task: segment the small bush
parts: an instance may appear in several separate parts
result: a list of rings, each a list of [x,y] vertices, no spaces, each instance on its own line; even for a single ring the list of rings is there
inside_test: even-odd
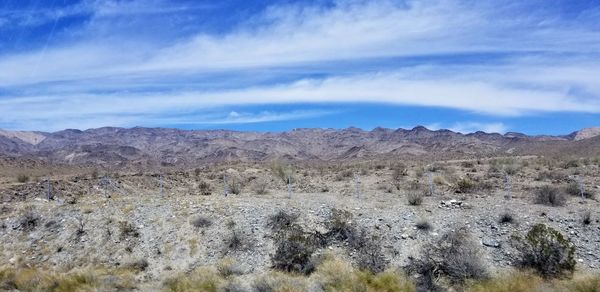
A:
[[[91,178],[95,180],[96,178],[97,180],[99,176],[99,172],[98,169],[94,168],[96,169],[93,169],[90,175]]]
[[[226,278],[231,276],[234,275],[241,275],[244,273],[243,272],[239,265],[237,265],[235,261],[231,258],[225,258],[218,262],[217,267],[216,267],[218,272],[221,276]]]
[[[582,190],[578,182],[570,182],[565,188],[565,192],[570,195],[573,196],[580,197],[583,195],[584,198],[590,199],[594,199],[595,196],[593,192],[590,191],[585,189],[585,188]]]
[[[360,231],[354,232],[352,237],[348,240],[349,246],[355,250],[356,258],[356,263],[359,269],[373,273],[378,273],[383,272],[386,268],[388,263],[381,250],[381,245],[377,238],[373,236],[369,236],[365,229],[361,229]]]
[[[402,163],[398,163],[394,165],[392,167],[392,173],[391,178],[393,183],[399,191],[403,177],[408,176],[408,171],[406,166]]]
[[[460,179],[456,182],[456,192],[459,193],[468,193],[475,189],[475,183],[471,180],[465,177]]]
[[[209,227],[213,224],[212,220],[204,216],[197,216],[193,218],[192,218],[190,222],[190,224],[196,228],[204,228]]]
[[[580,216],[582,217],[581,220],[584,225],[590,225],[592,222],[591,213],[590,211],[586,211]]]
[[[136,238],[140,236],[139,232],[135,226],[129,222],[125,221],[120,221],[119,224],[120,236],[121,240],[125,239],[126,238]]]
[[[353,237],[355,232],[356,232],[355,228],[351,225],[352,215],[350,212],[343,210],[333,209],[329,219],[325,224],[328,230],[327,237],[335,240],[344,241],[349,239]]]
[[[276,251],[272,258],[273,269],[274,268],[281,271],[305,274],[309,274],[313,271],[315,267],[312,261],[312,256],[316,249],[314,241],[310,236],[297,229],[291,229],[294,230],[276,240]]]
[[[543,224],[538,224],[533,226],[524,238],[516,237],[517,249],[520,253],[518,260],[518,266],[526,268],[532,268],[545,278],[557,277],[566,274],[570,274],[574,271],[576,262],[574,258],[575,252],[575,248],[572,242],[567,239],[558,231]]]
[[[472,168],[476,165],[473,162],[469,161],[465,161],[461,162],[461,167],[466,168]]]
[[[212,188],[210,184],[208,182],[204,181],[200,181],[198,185],[198,188],[201,195],[207,196],[212,194]]]
[[[283,230],[289,228],[294,224],[298,217],[298,215],[293,213],[288,213],[284,210],[280,210],[275,214],[269,217],[267,224],[267,226],[271,228],[272,230],[277,231]]]
[[[35,230],[36,228],[40,223],[41,219],[39,215],[37,214],[33,208],[27,208],[25,212],[19,219],[17,224],[19,229],[25,232],[29,232]]]
[[[414,191],[407,194],[407,201],[409,205],[414,206],[418,206],[422,204],[423,200],[423,194],[419,192],[414,192]]]
[[[499,219],[498,222],[502,224],[511,224],[515,222],[516,221],[513,214],[509,212],[505,212],[501,214]]]
[[[562,164],[562,166],[564,169],[575,168],[580,166],[580,162],[577,160],[570,160]]]
[[[568,177],[562,173],[558,171],[541,171],[543,172],[539,172],[537,178],[536,176],[536,180],[541,181],[547,180],[558,181],[562,181],[568,179]]]
[[[422,248],[421,257],[418,259],[412,259],[407,271],[419,274],[419,290],[430,291],[440,290],[435,281],[441,277],[444,277],[454,284],[463,283],[467,280],[472,279],[478,280],[487,277],[487,271],[480,257],[480,250],[479,245],[471,236],[466,229],[462,228],[455,231],[450,231],[446,233],[436,242],[427,244]]]
[[[146,270],[148,268],[149,264],[147,260],[145,259],[140,259],[129,264],[128,267],[133,270],[135,271],[142,272]]]
[[[232,231],[231,236],[227,239],[226,244],[227,248],[230,250],[238,251],[247,249],[247,244],[246,239],[243,234],[243,233],[238,230],[232,228],[231,233]]]
[[[25,183],[29,181],[30,179],[30,177],[28,175],[24,174],[19,174],[17,177],[17,181],[20,183]]]
[[[252,188],[253,192],[257,195],[264,195],[268,193],[268,182],[267,180],[263,178],[258,178],[260,179],[255,180],[252,186]]]
[[[565,202],[565,198],[562,192],[557,188],[549,186],[544,186],[536,190],[536,203],[541,204],[552,206],[562,206]]]
[[[274,176],[279,178],[286,184],[293,182],[294,178],[294,168],[290,165],[285,166],[283,163],[276,161],[272,164],[271,168],[271,172],[272,172]]]
[[[238,195],[241,194],[243,186],[240,178],[236,176],[232,176],[228,178],[227,183],[228,191],[232,194]]]
[[[427,231],[432,230],[433,228],[433,227],[429,221],[425,219],[420,219],[422,220],[417,221],[415,225],[415,226],[418,230]]]
[[[508,175],[512,176],[518,173],[519,172],[519,168],[518,166],[513,164],[509,164],[504,166],[504,172]]]
[[[325,235],[326,240],[336,240],[341,242],[345,241],[355,254],[357,266],[361,269],[376,273],[383,271],[387,265],[387,261],[384,256],[381,250],[381,245],[375,237],[369,236],[366,230],[357,228],[352,223],[352,214],[343,210],[333,209],[329,221],[326,222],[326,226],[329,230]]]
[[[338,181],[342,181],[347,180],[351,178],[352,178],[353,174],[352,170],[343,170],[343,171],[339,173],[335,176],[335,180]]]

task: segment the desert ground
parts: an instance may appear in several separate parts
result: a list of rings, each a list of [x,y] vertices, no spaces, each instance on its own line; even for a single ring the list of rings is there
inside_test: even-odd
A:
[[[597,158],[563,159],[534,156],[515,156],[457,160],[433,161],[386,159],[359,160],[348,162],[305,162],[223,163],[188,169],[163,168],[155,172],[86,168],[38,166],[35,170],[11,166],[3,169],[0,187],[1,208],[0,261],[3,265],[0,288],[7,290],[94,290],[183,291],[187,290],[228,291],[321,291],[348,290],[335,284],[336,273],[365,271],[375,277],[387,273],[397,275],[394,288],[369,284],[354,282],[353,287],[364,285],[364,291],[427,290],[478,290],[471,280],[486,281],[523,270],[520,241],[534,225],[541,223],[560,232],[574,247],[575,276],[582,277],[597,274],[600,267],[600,207],[594,195],[600,191],[600,162]],[[436,272],[430,284],[418,266],[425,254],[449,236],[464,233],[467,257],[477,256],[474,271],[468,273]],[[556,291],[569,291],[568,284],[556,284]]]

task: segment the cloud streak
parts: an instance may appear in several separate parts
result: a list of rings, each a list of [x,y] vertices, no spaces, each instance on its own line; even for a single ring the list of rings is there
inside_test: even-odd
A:
[[[198,30],[183,36],[176,34],[158,39],[137,36],[134,32],[145,24],[144,16],[128,23],[122,14],[132,10],[139,16],[208,9],[213,6],[181,4],[167,9],[163,0],[134,1],[86,1],[34,17],[38,21],[72,15],[91,15],[84,24],[66,30],[72,37],[67,41],[42,49],[23,52],[4,52],[0,58],[0,126],[18,128],[45,127],[54,129],[61,126],[149,123],[174,114],[182,114],[186,120],[189,111],[204,111],[244,105],[355,103],[380,103],[458,109],[483,115],[516,116],[558,112],[600,113],[600,84],[594,76],[600,71],[600,31],[594,19],[599,10],[589,9],[574,17],[563,17],[558,11],[547,15],[527,8],[527,4],[503,4],[496,1],[420,1],[416,0],[336,1],[330,6],[298,4],[273,6],[229,29],[219,32]],[[212,124],[250,123],[316,117],[306,113],[266,113],[214,119]],[[508,57],[497,62],[471,62],[479,65],[466,64],[458,58],[439,65],[426,57],[443,55],[476,57],[477,53],[501,53]],[[420,61],[410,65],[392,65],[397,58]],[[229,83],[227,87],[215,88],[200,84]],[[242,71],[250,73],[245,77],[226,77]],[[484,125],[459,125],[455,128],[480,128]],[[304,73],[309,66],[318,76]],[[500,125],[491,125],[489,129],[504,130]],[[391,65],[370,65],[374,60]],[[124,24],[130,26],[123,30],[114,29]],[[108,17],[120,21],[106,21]]]

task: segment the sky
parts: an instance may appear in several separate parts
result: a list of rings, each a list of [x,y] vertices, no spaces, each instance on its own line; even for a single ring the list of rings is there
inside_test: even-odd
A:
[[[567,134],[582,128],[600,125],[600,0],[537,0],[519,1],[475,0],[320,0],[289,1],[239,0],[0,0],[0,129],[54,131],[70,128],[83,129],[111,126],[175,127],[185,129],[225,129],[259,131],[285,131],[298,128],[407,128],[423,125],[431,129],[449,129],[464,133],[479,131],[503,133],[518,132],[529,134]]]

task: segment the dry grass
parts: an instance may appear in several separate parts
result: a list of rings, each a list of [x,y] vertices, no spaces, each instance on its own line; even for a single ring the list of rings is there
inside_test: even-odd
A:
[[[65,273],[58,273],[40,269],[30,268],[24,269],[4,268],[0,268],[0,290],[7,291],[15,290],[18,291],[53,291],[57,292],[78,291],[107,291],[126,290],[135,288],[134,281],[134,275],[131,270],[123,269],[114,269],[110,270],[101,268],[76,271]]]
[[[525,292],[548,291],[543,289],[545,285],[546,285],[542,278],[530,272],[515,272],[508,275],[497,278],[484,281],[474,284],[467,289],[468,292]]]
[[[311,278],[314,281],[325,291],[416,291],[414,284],[407,279],[402,273],[392,271],[388,271],[376,274],[364,271],[359,271],[355,269],[349,264],[332,256],[328,256],[319,266]]]
[[[468,292],[595,292],[600,291],[600,275],[581,276],[571,279],[566,279],[550,281],[546,281],[542,278],[533,272],[525,271],[515,271],[509,274],[492,279],[472,284],[465,290]]]
[[[163,285],[165,291],[179,292],[196,291],[219,291],[219,287],[224,284],[225,280],[221,277],[215,268],[203,267],[196,269],[188,274],[182,274],[166,280]]]

